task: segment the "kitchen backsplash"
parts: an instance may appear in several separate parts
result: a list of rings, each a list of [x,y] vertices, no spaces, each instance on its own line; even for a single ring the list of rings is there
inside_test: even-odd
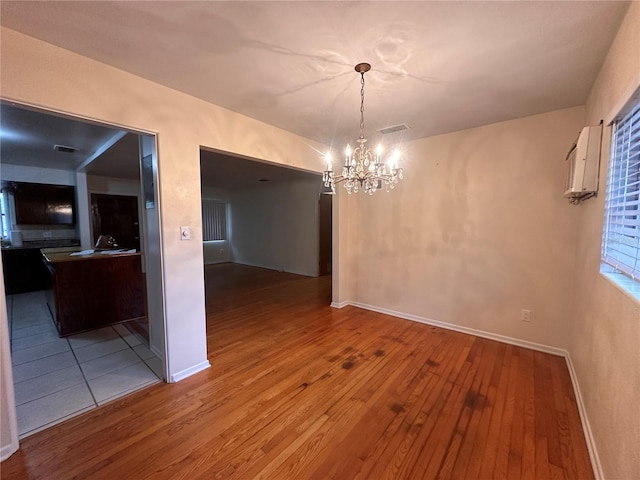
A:
[[[36,225],[32,226],[24,225],[15,226],[10,233],[10,240],[12,245],[18,246],[25,242],[31,242],[48,240],[78,239],[78,234],[77,229],[73,228],[52,226],[40,226]]]

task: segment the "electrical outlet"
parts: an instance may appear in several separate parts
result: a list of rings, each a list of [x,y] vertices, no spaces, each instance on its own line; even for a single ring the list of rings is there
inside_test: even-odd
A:
[[[526,309],[522,309],[521,312],[521,320],[526,322],[530,322],[531,320],[531,310]]]

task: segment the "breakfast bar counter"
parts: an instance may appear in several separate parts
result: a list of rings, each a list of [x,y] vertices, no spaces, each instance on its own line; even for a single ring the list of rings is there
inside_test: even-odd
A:
[[[52,287],[47,296],[47,303],[61,337],[130,320],[139,319],[145,317],[145,307],[140,252],[132,251],[84,252],[70,251],[66,249],[42,249],[41,253],[52,278]]]

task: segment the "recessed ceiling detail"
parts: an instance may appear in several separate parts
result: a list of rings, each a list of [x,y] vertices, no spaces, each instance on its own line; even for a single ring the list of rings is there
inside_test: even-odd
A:
[[[259,184],[275,184],[285,182],[316,182],[319,186],[322,178],[319,174],[269,163],[257,161],[239,157],[224,153],[201,149],[200,154],[201,162],[201,181],[203,186],[223,189],[229,191],[240,190],[252,188],[260,188]]]

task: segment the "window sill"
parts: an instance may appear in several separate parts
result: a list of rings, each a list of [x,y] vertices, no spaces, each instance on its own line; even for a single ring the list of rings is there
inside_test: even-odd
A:
[[[605,264],[601,264],[600,273],[617,288],[633,300],[640,304],[640,282],[616,271],[610,266]]]

